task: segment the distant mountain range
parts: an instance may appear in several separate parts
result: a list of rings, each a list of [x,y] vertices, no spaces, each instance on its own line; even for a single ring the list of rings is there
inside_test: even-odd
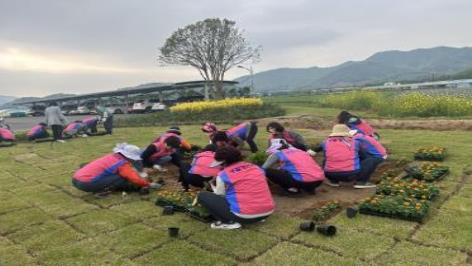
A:
[[[19,98],[7,96],[0,96],[0,103],[0,107],[4,108],[8,108],[13,106],[15,104],[21,104],[22,102],[26,102],[35,100],[46,99],[52,99],[70,96],[74,96],[76,94],[69,94],[57,93],[59,94],[54,94],[43,97],[21,97]],[[8,99],[10,99],[4,102],[1,102],[1,98],[2,100],[3,98]]]
[[[457,48],[447,47],[437,47],[426,49],[417,49],[409,51],[386,51],[377,53],[362,61],[349,61],[333,67],[285,68],[270,70],[254,74],[254,88],[260,92],[269,92],[299,90],[310,90],[314,89],[381,84],[392,81],[406,81],[429,80],[441,78],[456,74],[460,77],[467,76],[472,68],[472,47]],[[251,82],[251,77],[247,75],[234,79],[244,86],[249,86]]]
[[[0,94],[0,106],[15,99],[15,97],[9,96],[1,96]]]

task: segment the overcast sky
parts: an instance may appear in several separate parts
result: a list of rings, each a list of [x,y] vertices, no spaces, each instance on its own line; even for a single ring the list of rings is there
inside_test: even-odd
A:
[[[472,0],[355,0],[339,0],[335,1],[301,0],[280,1],[276,0],[202,0],[194,1],[174,0],[170,1],[148,0],[0,0],[0,95],[23,96],[43,96],[54,93],[82,93],[108,90],[150,82],[173,82],[199,79],[198,73],[190,67],[160,67],[156,62],[159,48],[170,34],[178,28],[209,17],[229,18],[236,21],[252,44],[263,45],[262,62],[253,66],[256,72],[274,68],[289,67],[331,66],[350,60],[362,60],[376,52],[386,50],[408,50],[446,45],[456,47],[471,46]],[[247,73],[239,68],[228,72],[228,78],[232,79]]]

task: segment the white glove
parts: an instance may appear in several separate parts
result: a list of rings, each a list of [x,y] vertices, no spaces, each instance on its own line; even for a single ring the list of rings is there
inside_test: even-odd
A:
[[[314,151],[310,149],[306,151],[308,152],[307,153],[311,156],[315,156],[317,153]]]
[[[143,178],[147,179],[149,176],[146,172],[140,172],[139,174],[141,178]]]
[[[152,189],[158,189],[162,187],[162,185],[158,183],[154,182],[152,182],[151,184],[150,182],[149,188]]]
[[[154,166],[153,164],[153,169],[157,170],[161,172],[165,172],[168,170],[166,169],[161,166],[157,164],[155,164]]]

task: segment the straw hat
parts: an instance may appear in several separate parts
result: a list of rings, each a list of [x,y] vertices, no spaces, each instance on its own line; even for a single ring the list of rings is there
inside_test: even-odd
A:
[[[128,144],[126,143],[119,143],[121,144],[117,144],[113,150],[114,153],[119,153],[126,157],[127,158],[136,161],[141,160],[141,151],[138,146]]]
[[[350,128],[347,126],[343,124],[337,124],[333,126],[332,133],[328,136],[331,137],[349,137],[353,136],[350,134]]]

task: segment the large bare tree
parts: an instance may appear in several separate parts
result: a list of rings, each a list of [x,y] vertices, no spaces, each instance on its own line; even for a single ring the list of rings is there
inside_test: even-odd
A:
[[[229,69],[251,60],[253,64],[259,60],[261,47],[259,46],[254,47],[243,37],[243,31],[237,28],[234,21],[216,18],[209,18],[184,27],[177,30],[166,40],[164,45],[160,49],[160,54],[157,60],[164,64],[188,65],[197,69],[204,80],[213,82],[215,96],[219,98],[224,97],[223,81],[226,73]]]

